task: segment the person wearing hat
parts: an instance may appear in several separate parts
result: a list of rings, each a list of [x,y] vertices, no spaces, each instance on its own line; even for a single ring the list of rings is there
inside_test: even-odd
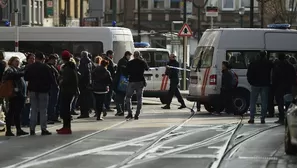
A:
[[[186,108],[185,102],[184,101],[181,95],[180,91],[178,87],[179,83],[179,71],[178,69],[168,68],[167,67],[165,74],[168,75],[168,76],[170,80],[170,87],[168,93],[168,101],[166,105],[161,108],[166,109],[170,109],[170,105],[173,97],[175,95],[178,100],[178,102],[182,105],[178,108],[181,109]],[[177,67],[178,68],[179,66],[179,64],[177,60],[176,61],[176,56],[173,54],[172,53],[169,57],[170,60],[169,61],[167,64],[167,66]]]
[[[78,91],[78,74],[77,69],[74,63],[70,61],[71,57],[71,54],[67,51],[63,51],[61,56],[64,63],[64,65],[61,71],[60,86],[60,90],[61,90],[60,94],[60,98],[62,103],[60,105],[61,118],[63,119],[63,127],[60,129],[56,130],[58,134],[70,134],[72,133],[71,126],[71,104],[74,98]]]
[[[55,78],[54,82],[51,87],[49,100],[48,105],[48,112],[47,110],[48,118],[48,124],[54,124],[54,122],[59,122],[58,117],[60,117],[56,115],[56,109],[58,101],[59,87],[59,80],[58,82],[59,76],[59,72],[57,68],[56,69],[58,58],[59,58],[57,54],[51,54],[49,56],[47,64],[51,70],[54,80]]]
[[[40,114],[40,118],[41,134],[44,135],[52,135],[50,134],[52,133],[47,130],[47,112],[49,96],[49,93],[52,85],[55,81],[52,74],[51,69],[44,63],[45,59],[45,57],[43,53],[36,53],[35,56],[35,63],[32,64],[27,67],[25,71],[24,79],[29,82],[28,83],[28,87],[27,88],[29,92],[29,96],[31,105],[30,128],[30,135],[35,135],[35,128],[37,124],[37,118],[39,112]]]
[[[117,110],[116,116],[122,116],[124,115],[125,105],[125,98],[126,92],[118,90],[118,86],[121,79],[121,76],[128,78],[127,74],[126,69],[127,64],[131,58],[132,54],[130,51],[126,51],[124,55],[119,61],[117,66],[118,66],[115,76],[115,78],[113,84],[113,89],[116,94],[115,99],[116,106]]]

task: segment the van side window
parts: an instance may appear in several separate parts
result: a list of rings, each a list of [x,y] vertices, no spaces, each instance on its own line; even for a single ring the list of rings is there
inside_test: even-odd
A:
[[[197,46],[192,62],[192,68],[197,68],[197,67],[199,62],[199,66],[198,68],[208,68],[212,66],[212,63],[214,51],[214,47],[208,46],[199,46],[198,48]]]
[[[288,60],[292,57],[296,59],[297,59],[297,51],[267,51],[269,60],[273,61],[273,62],[278,59],[278,56],[280,53],[284,53],[286,55],[286,59]]]
[[[256,60],[257,56],[259,55],[260,51],[240,51],[236,50],[238,51],[227,51],[226,54],[226,59],[229,63],[231,65],[232,69],[247,69],[249,64],[253,61]]]

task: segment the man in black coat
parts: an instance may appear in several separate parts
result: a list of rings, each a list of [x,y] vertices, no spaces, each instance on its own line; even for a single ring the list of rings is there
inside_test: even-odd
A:
[[[113,84],[113,89],[116,94],[115,100],[117,111],[116,116],[122,116],[124,115],[125,105],[125,98],[126,92],[124,91],[118,90],[118,86],[120,81],[121,76],[128,77],[126,70],[126,68],[127,64],[130,59],[132,54],[130,51],[126,51],[123,58],[120,59],[118,63],[118,67],[116,72],[115,77]]]
[[[113,62],[113,58],[114,52],[110,50],[109,49],[106,53],[106,56],[103,58],[109,62],[109,64],[107,68],[107,69],[110,73],[113,79],[114,79],[116,70],[115,69],[115,63]],[[106,95],[104,105],[106,111],[113,112],[113,111],[110,107],[112,97],[113,93],[113,91],[111,88],[108,93]]]
[[[178,108],[181,109],[186,108],[185,102],[184,101],[181,95],[179,88],[179,70],[177,69],[167,67],[166,73],[167,76],[168,74],[170,81],[170,87],[168,93],[168,100],[167,104],[163,107],[161,108],[166,109],[170,109],[170,105],[172,101],[173,96],[175,95],[178,100],[178,102],[182,105]],[[173,54],[172,53],[169,57],[170,61],[167,64],[167,66],[169,66],[179,68],[179,64],[177,60],[176,61],[176,56]]]

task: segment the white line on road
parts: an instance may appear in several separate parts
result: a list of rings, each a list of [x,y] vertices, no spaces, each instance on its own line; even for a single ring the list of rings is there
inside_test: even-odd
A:
[[[120,151],[99,151],[101,152],[97,152],[93,154],[100,155],[112,155],[116,156],[123,155],[131,155],[135,152]]]
[[[33,157],[35,158],[28,161],[24,161],[17,164],[6,167],[4,168],[26,168],[34,166],[41,165],[47,163],[65,159],[73,158],[78,156],[89,155],[87,154],[97,153],[101,151],[103,151],[115,149],[126,146],[129,144],[133,143],[137,143],[142,140],[147,140],[151,137],[154,137],[151,139],[154,139],[156,135],[160,134],[168,130],[168,128],[145,136],[140,137],[130,140],[121,142],[114,144],[96,148],[75,153],[70,154],[65,156],[42,160],[40,161],[33,161],[35,160],[42,157],[47,155],[47,154],[51,152],[46,152],[45,154],[37,155],[40,157]],[[54,148],[57,149],[54,151],[57,151],[65,147],[65,145],[63,145],[63,147]],[[120,123],[117,124],[112,126],[108,128],[109,129],[118,125],[120,125]],[[80,142],[78,141],[76,140],[76,142]],[[107,130],[107,128],[106,129],[103,130]]]
[[[216,158],[216,157],[215,155],[203,154],[173,154],[175,155],[170,155],[162,157],[163,158],[174,158],[178,159],[179,158],[194,159],[209,158]]]
[[[126,122],[127,121],[124,121],[117,123],[111,126],[100,130],[87,135],[75,140],[63,145],[53,149],[46,152],[33,157],[30,159],[28,159],[13,165],[5,167],[6,168],[10,168],[23,167],[24,165],[25,164],[42,157],[55,152],[59,150],[69,146],[77,143],[87,138],[104,131],[112,128],[122,124]]]

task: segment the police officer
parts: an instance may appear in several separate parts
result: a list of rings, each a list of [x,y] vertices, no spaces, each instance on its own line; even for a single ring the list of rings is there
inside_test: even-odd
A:
[[[181,95],[178,87],[179,81],[179,69],[169,68],[168,66],[176,67],[178,68],[179,66],[179,64],[177,60],[176,61],[176,56],[173,54],[172,53],[169,57],[170,60],[169,61],[167,64],[167,69],[166,70],[165,74],[169,77],[170,81],[170,87],[168,93],[168,100],[167,104],[163,107],[161,108],[166,109],[170,109],[170,105],[172,101],[173,96],[175,95],[178,100],[178,102],[182,105],[177,109],[181,109],[186,108],[185,102],[184,101]]]

